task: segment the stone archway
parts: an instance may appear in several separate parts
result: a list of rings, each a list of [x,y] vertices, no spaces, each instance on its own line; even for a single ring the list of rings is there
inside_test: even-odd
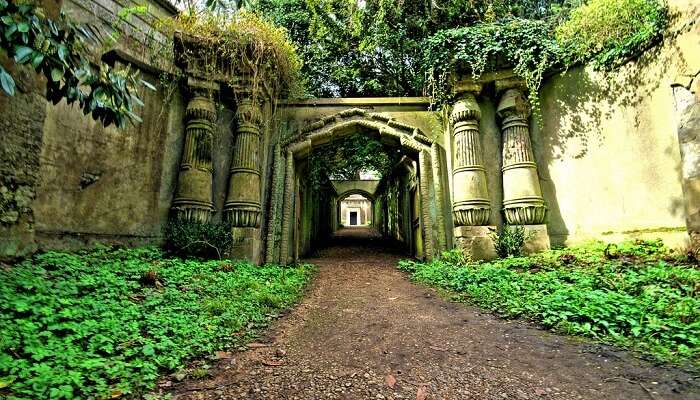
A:
[[[439,161],[442,149],[419,129],[381,114],[358,109],[350,109],[326,117],[304,127],[275,146],[271,204],[265,258],[266,262],[275,262],[286,264],[294,260],[297,255],[291,250],[298,238],[294,234],[294,225],[298,215],[298,190],[296,164],[308,157],[313,149],[359,131],[377,138],[384,144],[400,148],[415,161],[417,168],[417,192],[420,197],[419,221],[422,232],[422,248],[427,259],[446,249],[446,231],[442,208],[443,196],[441,184],[444,172]]]

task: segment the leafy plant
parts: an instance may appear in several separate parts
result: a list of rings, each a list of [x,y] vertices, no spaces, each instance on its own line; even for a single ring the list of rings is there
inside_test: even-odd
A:
[[[216,351],[238,346],[253,338],[257,330],[265,326],[284,308],[291,306],[301,295],[314,270],[308,264],[285,268],[271,265],[260,267],[245,263],[186,260],[165,257],[157,248],[128,249],[100,248],[78,253],[47,252],[12,266],[0,269],[0,378],[0,398],[11,400],[139,397],[153,386],[159,374],[184,369],[188,360],[211,355]],[[151,274],[156,280],[156,286],[144,279]]]
[[[63,14],[57,22],[46,17],[42,9],[32,2],[27,2],[0,0],[0,47],[19,65],[25,65],[42,74],[47,78],[47,99],[55,104],[64,99],[70,104],[78,103],[84,114],[89,114],[107,126],[115,123],[118,127],[124,127],[128,121],[140,121],[139,117],[134,111],[134,105],[144,106],[138,95],[138,88],[142,86],[155,90],[152,85],[139,77],[139,72],[128,67],[119,69],[103,64],[96,68],[91,64],[92,56],[88,47],[99,43],[100,39],[96,30],[90,26],[77,24]],[[4,67],[0,66],[0,85],[6,95],[15,96],[15,80]]]
[[[667,9],[663,2],[656,0],[590,0],[572,11],[569,19],[556,28],[556,39],[566,49],[567,63],[572,64],[593,60],[598,66],[611,69],[638,53],[655,40],[660,37],[667,23]]]
[[[413,280],[432,285],[454,292],[457,298],[493,310],[508,318],[524,317],[562,333],[586,336],[617,345],[642,351],[663,360],[678,362],[689,361],[700,367],[700,270],[689,265],[682,255],[676,255],[656,241],[632,241],[615,245],[617,257],[606,256],[607,243],[594,242],[580,247],[548,251],[526,257],[511,257],[495,261],[457,265],[438,260],[429,263],[401,262],[399,268],[410,273]]]
[[[296,51],[296,46],[290,41],[285,28],[276,26],[253,12],[244,9],[231,13],[215,13],[206,11],[197,13],[182,13],[176,17],[159,21],[158,27],[170,36],[179,35],[183,41],[191,43],[192,47],[185,45],[183,51],[179,52],[177,62],[197,71],[204,76],[228,72],[231,87],[238,87],[242,77],[248,80],[254,97],[260,92],[264,92],[275,100],[278,96],[297,97],[302,92],[304,83],[299,74],[301,63]]]
[[[232,244],[231,224],[225,222],[217,223],[205,223],[194,221],[189,221],[176,219],[172,219],[164,226],[163,233],[165,241],[164,248],[172,254],[184,257],[198,257],[206,259],[222,259],[228,252]]]
[[[522,253],[525,241],[527,240],[527,236],[523,227],[518,225],[511,226],[506,224],[499,229],[491,232],[490,236],[493,241],[496,253],[500,258],[504,258],[513,256],[517,257],[522,256]]]

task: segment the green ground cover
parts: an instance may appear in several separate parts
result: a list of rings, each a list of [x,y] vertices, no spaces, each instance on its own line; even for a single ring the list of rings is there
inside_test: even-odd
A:
[[[245,263],[187,260],[166,257],[156,248],[124,249],[104,248],[77,253],[47,252],[12,266],[0,266],[0,398],[19,399],[60,399],[113,398],[141,393],[152,387],[160,373],[179,369],[190,359],[209,355],[216,351],[240,345],[251,338],[283,309],[292,306],[299,298],[315,269],[307,265],[285,268],[277,266],[256,267]]]
[[[452,251],[439,260],[428,263],[401,261],[399,268],[410,273],[414,281],[444,289],[457,300],[481,306],[508,318],[523,317],[561,333],[586,336],[651,355],[656,359],[700,366],[700,270],[681,255],[676,255],[664,247],[660,241],[643,241],[610,246],[597,242],[582,247],[548,251],[527,257],[511,257],[490,262],[469,262]]]

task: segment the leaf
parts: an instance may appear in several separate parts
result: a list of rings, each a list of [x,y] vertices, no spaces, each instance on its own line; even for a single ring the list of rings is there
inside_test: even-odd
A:
[[[63,70],[57,68],[53,68],[51,71],[51,79],[55,82],[59,82],[63,76],[64,72]]]
[[[141,79],[141,83],[147,88],[153,91],[156,91],[156,87],[152,84],[145,80]]]
[[[14,55],[15,62],[19,64],[23,64],[27,62],[34,51],[32,48],[25,46],[15,46],[14,49],[15,57]]]
[[[0,65],[0,84],[4,92],[9,96],[14,96],[15,92],[15,84],[14,80],[10,74]]]
[[[31,62],[32,66],[34,69],[38,69],[45,56],[41,53],[37,52],[35,52],[34,51],[32,60]]]
[[[385,381],[388,387],[389,387],[393,389],[395,386],[397,382],[396,378],[392,375],[390,374],[386,376]]]
[[[16,25],[19,32],[26,33],[29,31],[30,27],[30,25],[26,22],[22,22]]]

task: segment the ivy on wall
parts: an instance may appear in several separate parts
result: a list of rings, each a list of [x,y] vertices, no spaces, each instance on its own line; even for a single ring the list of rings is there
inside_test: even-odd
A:
[[[70,104],[77,103],[84,113],[107,126],[113,124],[123,128],[129,121],[140,122],[140,118],[135,114],[135,107],[144,105],[138,96],[138,88],[142,86],[154,89],[148,82],[140,79],[139,72],[128,67],[117,68],[101,63],[95,67],[89,48],[90,45],[98,45],[101,41],[99,31],[88,25],[78,24],[62,13],[58,21],[47,18],[42,8],[31,2],[27,2],[0,0],[0,48],[18,65],[29,67],[47,78],[46,96],[54,105],[64,99]],[[14,96],[16,87],[14,77],[0,64],[0,86],[5,95]]]

